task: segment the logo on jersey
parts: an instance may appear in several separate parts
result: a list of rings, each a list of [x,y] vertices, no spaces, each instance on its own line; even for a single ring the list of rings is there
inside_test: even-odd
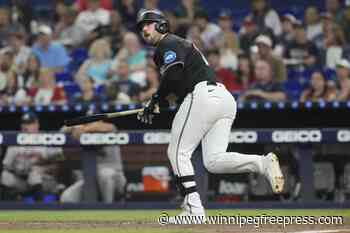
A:
[[[176,60],[176,53],[173,51],[167,51],[166,53],[165,51],[164,58],[164,64],[169,64]]]

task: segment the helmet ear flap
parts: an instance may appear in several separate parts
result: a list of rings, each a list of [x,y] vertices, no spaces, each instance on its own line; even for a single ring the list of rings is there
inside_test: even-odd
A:
[[[160,20],[156,23],[155,27],[156,31],[157,31],[162,34],[166,34],[165,33],[169,32],[169,25],[167,21],[165,20]]]

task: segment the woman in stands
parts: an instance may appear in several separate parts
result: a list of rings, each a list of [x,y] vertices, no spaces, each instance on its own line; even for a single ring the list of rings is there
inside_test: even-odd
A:
[[[111,62],[111,58],[112,52],[111,47],[108,41],[104,39],[98,39],[93,42],[89,49],[89,57],[83,64],[80,68],[76,76],[76,81],[81,84],[86,77],[90,77],[93,79],[96,86],[103,85],[105,84],[109,77],[110,73]]]
[[[312,74],[310,83],[310,87],[303,91],[302,96],[301,94],[300,100],[301,102],[310,101],[319,101],[321,100],[326,101],[330,101],[335,100],[337,93],[336,88],[333,86],[328,84],[324,76],[321,72],[317,71]]]

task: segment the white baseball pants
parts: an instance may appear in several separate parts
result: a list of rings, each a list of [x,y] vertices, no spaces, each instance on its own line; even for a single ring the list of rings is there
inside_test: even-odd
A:
[[[194,175],[194,170],[191,161],[191,156],[198,145],[202,142],[203,161],[206,168],[209,172],[216,173],[229,173],[262,172],[262,156],[256,155],[243,154],[234,152],[226,152],[228,145],[232,124],[236,116],[237,109],[235,99],[227,89],[222,84],[210,85],[205,81],[197,84],[193,92],[186,96],[177,113],[172,123],[171,136],[171,140],[168,149],[168,155],[174,174],[180,177]],[[194,182],[187,182],[183,185],[186,187],[192,186]],[[187,185],[186,183],[192,183]]]

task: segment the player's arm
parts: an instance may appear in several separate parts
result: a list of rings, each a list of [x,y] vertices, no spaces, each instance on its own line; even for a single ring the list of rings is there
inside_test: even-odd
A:
[[[167,96],[171,93],[172,88],[174,84],[178,83],[183,75],[183,65],[182,61],[172,65],[168,67],[167,68],[164,73],[161,79],[161,81],[158,89],[155,94],[156,95],[158,96],[159,100],[160,101],[164,101]]]

